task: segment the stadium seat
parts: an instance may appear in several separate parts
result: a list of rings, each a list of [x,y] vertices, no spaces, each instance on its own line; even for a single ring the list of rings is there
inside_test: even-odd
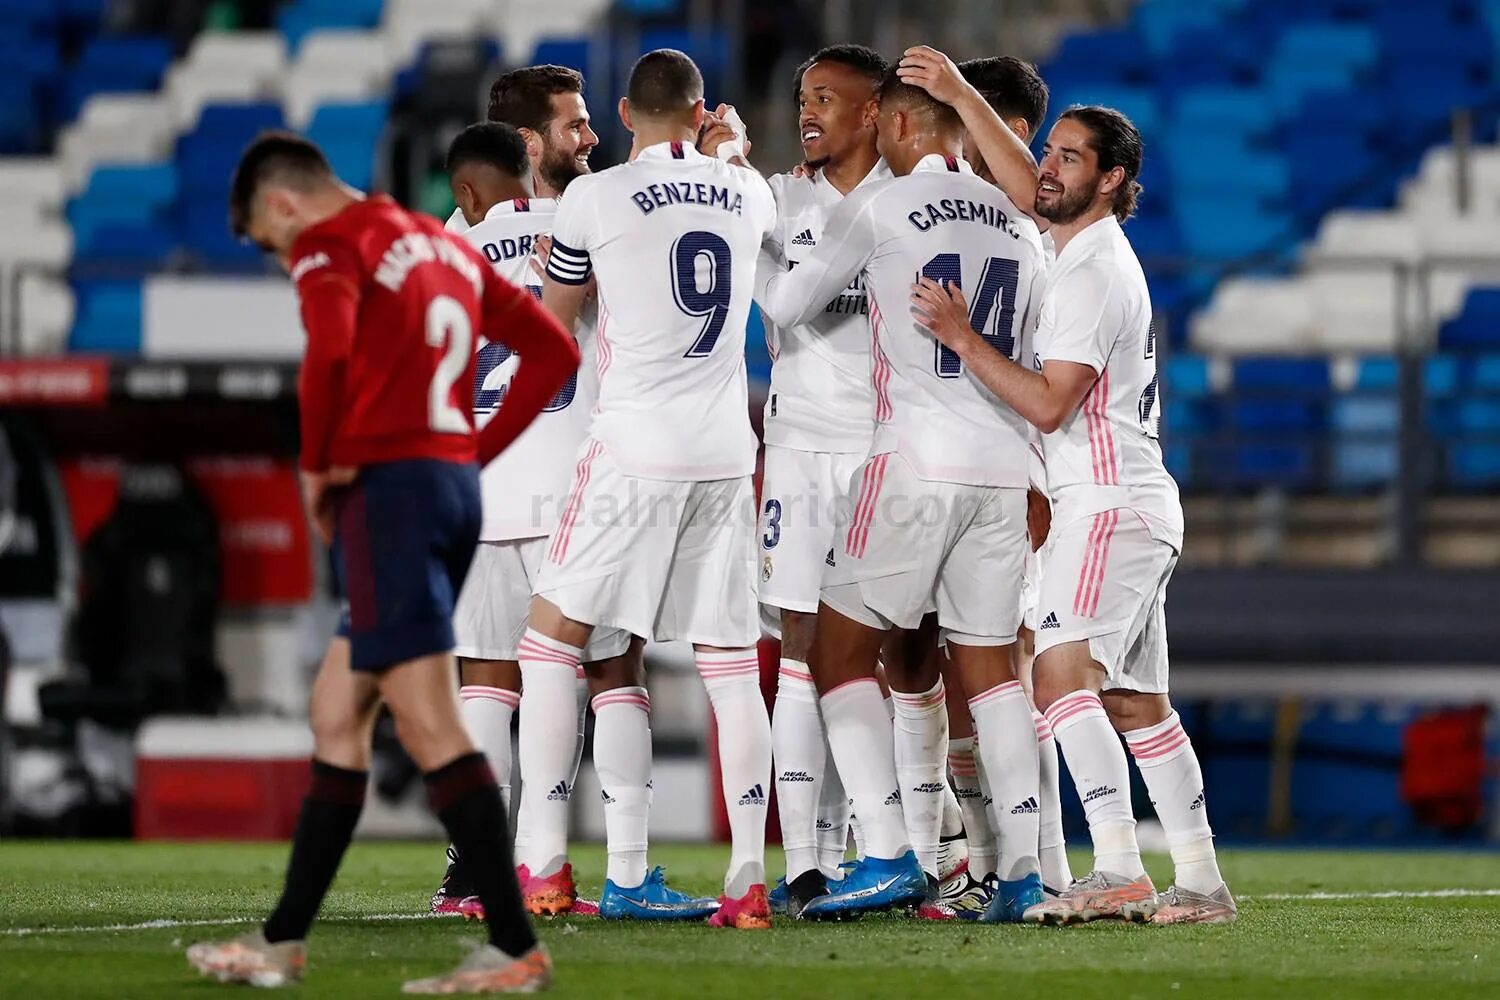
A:
[[[1462,311],[1442,324],[1439,331],[1439,346],[1444,350],[1500,349],[1500,288],[1477,288],[1471,290],[1466,297]]]
[[[1394,434],[1400,429],[1401,413],[1399,400],[1394,395],[1353,395],[1335,398],[1329,407],[1330,427],[1341,434]]]
[[[558,38],[546,37],[538,40],[529,62],[535,64],[554,64],[569,67],[587,75],[590,71],[593,48],[591,41],[585,38]]]
[[[1400,461],[1399,446],[1393,441],[1354,441],[1340,440],[1333,446],[1331,478],[1335,487],[1344,490],[1360,490],[1389,485],[1395,481],[1399,473]]]
[[[171,44],[165,39],[153,36],[111,36],[95,39],[86,47],[70,72],[63,96],[63,115],[68,119],[75,117],[88,97],[96,92],[139,91],[152,90],[156,88],[172,58]]]
[[[179,185],[176,166],[172,164],[158,164],[149,166],[120,166],[102,167],[95,170],[84,193],[70,204],[68,213],[79,247],[90,245],[96,230],[112,224],[144,224],[165,210],[177,198]]]
[[[141,343],[141,288],[138,282],[111,281],[80,284],[74,288],[78,299],[78,316],[69,339],[69,350],[82,352],[138,353]]]
[[[1500,442],[1487,441],[1459,443],[1451,446],[1448,452],[1447,475],[1449,485],[1461,489],[1486,489],[1500,485]]]
[[[59,354],[66,350],[68,334],[73,324],[75,313],[74,295],[67,283],[57,278],[30,271],[21,275],[16,285],[19,352],[24,355],[38,355]]]

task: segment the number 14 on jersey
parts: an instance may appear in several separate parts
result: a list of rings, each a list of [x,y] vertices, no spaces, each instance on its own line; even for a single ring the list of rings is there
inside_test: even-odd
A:
[[[971,328],[993,347],[1008,358],[1015,360],[1016,339],[1014,333],[1015,306],[1019,281],[1019,263],[1014,260],[993,257],[986,260],[979,280],[978,289],[970,301],[969,314]],[[922,268],[921,275],[941,284],[962,288],[962,260],[958,253],[941,253],[930,259]],[[962,364],[956,353],[941,343],[935,341],[934,369],[939,378],[954,379],[962,374]]]

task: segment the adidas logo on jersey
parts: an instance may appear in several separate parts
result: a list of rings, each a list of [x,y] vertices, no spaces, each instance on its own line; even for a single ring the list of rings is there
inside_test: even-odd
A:
[[[1205,804],[1205,793],[1201,790],[1190,805],[1190,811],[1204,808]]]
[[[805,229],[794,237],[791,242],[793,246],[814,246],[817,242],[810,229]]]
[[[933,782],[925,782],[911,789],[913,792],[927,794],[939,794],[943,791],[944,787],[943,783]]]
[[[1089,790],[1086,794],[1082,796],[1082,803],[1085,805],[1100,798],[1118,793],[1118,789],[1105,785],[1101,785]]]
[[[1049,612],[1041,624],[1039,630],[1060,628],[1060,624],[1058,620],[1055,612]]]
[[[776,779],[780,782],[795,783],[814,783],[815,779],[804,771],[788,771],[783,773]]]
[[[738,801],[738,805],[743,806],[760,806],[765,804],[765,796],[763,786],[758,784],[747,791]]]
[[[569,785],[565,782],[559,782],[546,797],[550,801],[569,801],[570,797],[570,790]]]
[[[899,790],[895,790],[885,799],[883,804],[887,806],[896,805],[900,805],[902,801],[902,798]]]
[[[1011,815],[1034,814],[1038,812],[1038,805],[1037,800],[1033,797],[1029,797],[1014,807],[1010,810]]]

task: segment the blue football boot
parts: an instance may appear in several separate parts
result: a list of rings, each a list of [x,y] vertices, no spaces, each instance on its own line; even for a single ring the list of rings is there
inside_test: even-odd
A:
[[[994,893],[980,921],[984,923],[1021,923],[1026,909],[1044,901],[1046,897],[1039,873],[1032,873],[1013,881],[999,880],[995,885]]]
[[[714,898],[694,897],[666,886],[663,868],[659,866],[652,869],[640,886],[632,888],[622,888],[607,879],[599,905],[599,914],[603,919],[655,921],[676,921],[703,920],[718,911],[720,902]]]
[[[828,893],[808,902],[800,915],[808,920],[841,919],[872,911],[887,910],[898,906],[918,904],[925,900],[928,889],[927,879],[912,850],[895,859],[866,858],[855,866],[843,880],[832,885]]]
[[[783,915],[787,913],[789,897],[789,892],[785,876],[778,879],[775,885],[768,893],[768,903],[773,914]]]

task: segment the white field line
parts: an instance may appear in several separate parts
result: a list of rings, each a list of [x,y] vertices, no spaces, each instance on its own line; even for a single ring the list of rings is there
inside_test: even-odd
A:
[[[259,923],[262,918],[231,917],[227,918],[183,920],[161,919],[129,924],[80,926],[0,928],[0,937],[20,937],[97,932],[101,933],[143,931],[163,929],[244,925]],[[335,916],[319,918],[324,922],[338,922],[349,919],[361,922],[415,921],[443,919],[429,913],[391,913],[366,915],[347,918]]]
[[[1239,897],[1240,901],[1270,902],[1293,901],[1338,901],[1451,898],[1500,898],[1500,889],[1449,888],[1434,890],[1351,892],[1274,893]],[[20,937],[90,933],[110,933],[182,928],[246,925],[258,922],[258,918],[228,918],[184,920],[162,919],[136,923],[87,926],[34,927],[0,928],[0,937]],[[425,921],[444,918],[425,913],[389,913],[358,916],[351,918],[330,917],[322,919],[335,921],[351,919],[358,922]]]

